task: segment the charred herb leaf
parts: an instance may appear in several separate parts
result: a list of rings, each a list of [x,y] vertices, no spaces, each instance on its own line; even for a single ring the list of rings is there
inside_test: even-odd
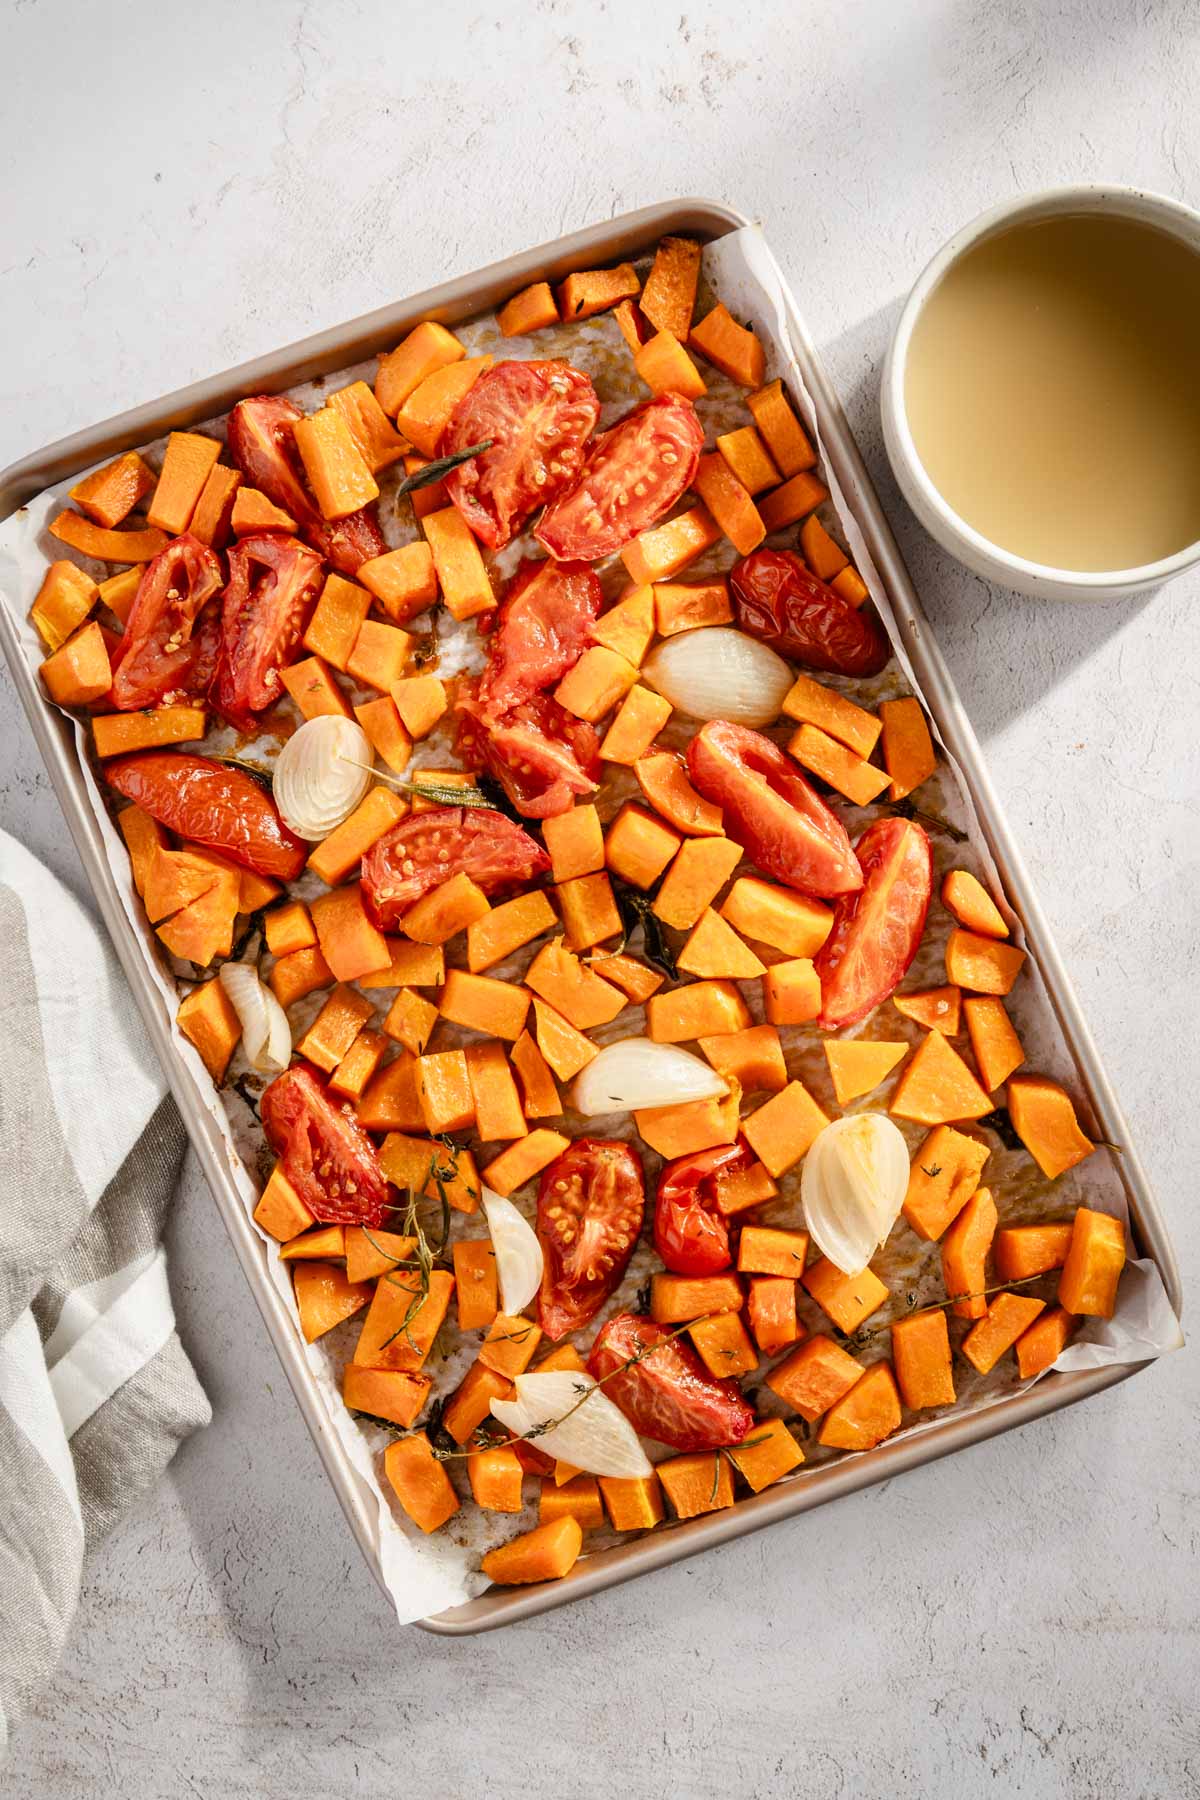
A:
[[[617,878],[610,878],[615,902],[621,919],[623,936],[617,952],[622,951],[640,924],[643,935],[643,954],[646,960],[672,980],[678,979],[678,970],[674,953],[668,942],[661,922],[653,911],[653,894],[642,892]]]
[[[397,488],[397,496],[401,497],[436,483],[453,470],[491,448],[494,440],[489,438],[448,456],[433,460],[404,479]]]
[[[999,1136],[1003,1144],[1007,1149],[1019,1151],[1024,1148],[1022,1141],[1017,1134],[1006,1109],[999,1108],[975,1121],[976,1125]]]

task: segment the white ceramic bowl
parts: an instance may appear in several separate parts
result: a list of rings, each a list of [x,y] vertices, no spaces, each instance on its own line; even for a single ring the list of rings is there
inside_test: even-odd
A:
[[[1169,198],[1130,188],[1096,185],[1081,185],[1048,190],[998,205],[977,217],[956,234],[924,270],[912,290],[899,319],[884,368],[881,403],[885,445],[900,488],[916,516],[942,546],[980,576],[1036,598],[1094,601],[1129,597],[1158,586],[1200,562],[1200,540],[1157,562],[1117,571],[1070,571],[1029,561],[1002,548],[976,531],[947,503],[929,477],[916,450],[906,414],[905,387],[907,357],[915,324],[932,291],[950,268],[969,248],[1005,229],[1063,214],[1106,214],[1130,219],[1172,234],[1200,254],[1200,214]]]

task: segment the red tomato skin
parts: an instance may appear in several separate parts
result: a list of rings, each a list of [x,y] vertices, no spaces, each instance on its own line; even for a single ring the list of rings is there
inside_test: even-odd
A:
[[[603,591],[598,577],[587,564],[526,559],[518,566],[492,622],[488,639],[488,664],[476,694],[481,706],[494,715],[554,686],[575,664],[591,642],[591,631],[603,608]]]
[[[732,1261],[729,1225],[720,1212],[720,1178],[750,1168],[756,1158],[743,1141],[679,1158],[665,1165],[659,1176],[654,1221],[654,1244],[665,1266],[674,1273],[696,1276],[718,1273]]]
[[[686,757],[690,779],[700,793],[723,808],[726,833],[740,844],[762,872],[810,896],[827,898],[857,891],[863,879],[845,828],[796,767],[769,738],[746,727],[719,720],[706,723],[688,746]]]
[[[234,862],[264,876],[287,882],[296,878],[304,868],[310,848],[285,826],[269,792],[249,774],[214,759],[188,752],[150,750],[112,759],[104,766],[107,783],[185,840],[222,853]]]
[[[604,1390],[640,1433],[682,1452],[708,1450],[742,1442],[755,1426],[755,1416],[734,1379],[710,1376],[693,1349],[670,1329],[638,1314],[622,1313],[607,1321],[597,1336],[588,1360],[588,1370],[598,1381],[606,1377]],[[621,1366],[648,1346],[653,1347],[631,1368]]]
[[[241,730],[251,729],[257,715],[278,703],[284,693],[279,671],[290,665],[310,619],[322,581],[322,561],[317,553],[288,534],[264,532],[243,537],[229,552],[229,578],[222,601],[220,654],[213,703],[222,716]]]
[[[206,692],[207,604],[221,587],[221,567],[213,551],[187,532],[172,541],[144,568],[120,644],[109,698],[116,711],[143,710],[177,697]]]
[[[572,715],[547,693],[534,694],[498,714],[491,713],[476,694],[464,693],[457,702],[460,719],[458,749],[469,767],[486,770],[500,783],[513,805],[527,818],[539,820],[568,811],[576,799],[591,795],[598,785],[600,739],[592,726]]]
[[[704,437],[703,427],[690,400],[667,393],[641,404],[594,440],[578,478],[546,510],[534,534],[556,561],[597,561],[616,552],[663,517],[686,491],[695,473]]]
[[[491,438],[491,448],[450,472],[445,481],[448,494],[475,535],[492,550],[505,546],[537,508],[549,503],[573,481],[583,463],[586,443],[599,419],[600,405],[590,378],[563,361],[503,361],[484,371],[459,402],[441,434],[437,455],[448,456]]]
[[[578,1139],[543,1172],[539,1186],[537,1229],[545,1266],[539,1297],[539,1321],[544,1333],[555,1341],[587,1324],[621,1283],[641,1229],[646,1201],[641,1163],[628,1142],[585,1138]]]
[[[336,1102],[308,1066],[297,1063],[278,1076],[263,1092],[259,1106],[266,1139],[282,1159],[283,1172],[319,1223],[359,1223],[379,1228],[390,1214],[389,1185],[380,1167],[374,1143],[346,1108]]]
[[[239,401],[230,411],[227,422],[227,442],[232,459],[250,483],[295,520],[299,534],[340,573],[354,575],[362,563],[384,553],[387,547],[373,504],[334,522],[324,520],[304,484],[293,435],[295,423],[304,415],[301,409],[280,396],[258,396]]]
[[[794,552],[758,549],[743,558],[730,572],[730,592],[738,627],[783,655],[812,669],[852,676],[870,676],[880,673],[890,658],[890,644],[878,621],[864,608],[856,608],[836,591],[817,578]]]
[[[927,834],[917,822],[890,817],[877,820],[864,831],[854,848],[865,882],[860,890],[837,901],[830,933],[814,960],[822,991],[822,1010],[817,1021],[819,1029],[834,1030],[858,1022],[893,993],[914,959],[921,941],[932,891],[932,852]]]
[[[488,894],[527,883],[550,868],[549,859],[543,849],[516,823],[500,813],[487,808],[435,807],[402,820],[366,851],[361,867],[362,889],[368,913],[381,931],[396,931],[406,911],[425,894],[458,873],[465,873]]]

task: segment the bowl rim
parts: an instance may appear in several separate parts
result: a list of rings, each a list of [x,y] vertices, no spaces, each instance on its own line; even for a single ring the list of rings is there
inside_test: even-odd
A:
[[[905,373],[914,327],[928,300],[951,266],[976,244],[1012,225],[1074,212],[1098,212],[1138,219],[1186,239],[1200,261],[1200,212],[1158,191],[1115,183],[1083,183],[1036,190],[993,205],[963,225],[926,264],[905,301],[889,349],[883,380],[890,450],[903,459],[906,474],[943,527],[971,551],[1028,582],[1089,590],[1098,596],[1162,584],[1200,560],[1200,536],[1169,557],[1120,569],[1078,570],[1037,562],[1020,556],[977,531],[949,504],[926,470],[911,434],[905,402]]]

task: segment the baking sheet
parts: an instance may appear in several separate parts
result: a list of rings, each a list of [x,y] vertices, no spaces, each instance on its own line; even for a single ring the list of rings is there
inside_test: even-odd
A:
[[[533,1521],[528,1517],[505,1522],[468,1506],[438,1537],[417,1537],[376,1478],[385,1435],[354,1423],[340,1401],[340,1372],[358,1330],[352,1321],[304,1352],[336,1433],[374,1502],[380,1565],[402,1620],[456,1604],[484,1586],[474,1567],[481,1549]],[[787,314],[778,270],[756,228],[745,228],[705,247],[705,281],[739,318],[753,322],[768,351],[768,379],[780,373],[812,424],[813,412],[788,345]],[[611,315],[525,340],[503,341],[490,318],[455,328],[471,351],[530,357],[563,354],[592,374],[604,403],[603,424],[644,396]],[[1115,1320],[1089,1322],[1057,1366],[1086,1367],[1142,1361],[1182,1341],[1155,1266],[1148,1260],[1127,1271]],[[1060,1216],[1081,1201],[1125,1217],[1124,1191],[1110,1152],[1101,1151],[1049,1189],[1025,1156],[996,1147],[985,1174],[1005,1223]],[[25,616],[48,558],[62,550],[44,530],[75,478],[36,498],[0,528],[0,583],[11,600],[25,652],[35,669],[43,652]],[[902,1222],[874,1265],[894,1293],[881,1318],[942,1297],[938,1246],[922,1245]],[[1070,1058],[1040,978],[1029,966],[1011,996],[1012,1011],[1032,1066],[1076,1086]],[[969,866],[1000,890],[957,772],[947,764],[919,794],[921,804],[969,833],[969,843],[956,845],[940,832],[934,839],[938,875],[947,866]],[[123,842],[110,822],[86,755],[83,731],[75,726],[88,793],[99,820],[115,882],[172,1017],[177,993],[133,891]],[[231,1173],[249,1211],[257,1199],[261,1141],[240,1097],[207,1101],[229,1145]],[[790,1071],[804,1080],[828,1112],[837,1113],[817,1033],[795,1027],[784,1033]],[[825,521],[846,541],[889,624],[890,616],[868,554],[830,471],[822,470],[834,493]],[[710,396],[699,407],[709,433],[746,422],[743,394],[705,367]],[[867,705],[915,686],[899,638],[891,631],[897,661],[875,682],[833,682]],[[941,957],[949,921],[935,904],[927,939],[905,986],[935,985],[944,979]],[[475,666],[480,658],[476,632],[446,620],[438,630],[443,674]],[[980,1378],[962,1379],[956,1415],[992,1404],[1016,1387],[1015,1375]],[[848,1035],[918,1039],[920,1032],[889,1007]],[[380,509],[389,545],[417,536],[408,508],[390,504],[393,472]],[[799,1222],[797,1170],[781,1182],[781,1198],[759,1212],[765,1223]],[[450,1392],[477,1349],[473,1338],[434,1369],[436,1392]],[[645,1243],[637,1252],[624,1288],[605,1312],[627,1305],[657,1260]],[[374,361],[290,391],[303,405],[319,402],[321,390],[374,372]],[[413,766],[451,763],[446,731],[420,746]],[[888,1335],[875,1319],[858,1350],[866,1362],[887,1353]],[[277,1290],[291,1307],[290,1278],[272,1248],[264,1263]],[[721,544],[686,572],[692,576],[733,562],[731,547]],[[206,1094],[212,1087],[192,1047],[176,1032],[177,1046]],[[835,800],[854,837],[879,809],[854,809]],[[900,1071],[849,1111],[885,1106]],[[627,1035],[641,1028],[641,1009],[631,1008],[606,1035]],[[624,569],[617,560],[603,576],[610,597],[625,583]],[[292,1011],[298,1034],[323,998],[316,996]],[[598,1121],[590,1130],[632,1136],[629,1120]],[[811,1330],[827,1324],[803,1294],[800,1310]],[[481,1221],[455,1216],[456,1234],[484,1235]],[[497,558],[498,574],[509,573],[528,541]],[[611,812],[625,795],[609,782],[605,810]],[[810,1468],[832,1455],[806,1443]],[[925,1135],[920,1127],[900,1125],[912,1147]],[[505,971],[518,976],[533,952],[529,949]],[[767,1412],[778,1405],[765,1387],[757,1397]],[[648,1190],[660,1159],[647,1152]],[[455,1032],[442,1025],[438,1043],[455,1042]],[[391,994],[376,991],[383,1011]],[[462,1488],[462,1465],[451,1465]],[[532,1214],[532,1189],[522,1208]],[[956,1339],[967,1328],[951,1322]],[[673,723],[678,740],[689,732]]]

